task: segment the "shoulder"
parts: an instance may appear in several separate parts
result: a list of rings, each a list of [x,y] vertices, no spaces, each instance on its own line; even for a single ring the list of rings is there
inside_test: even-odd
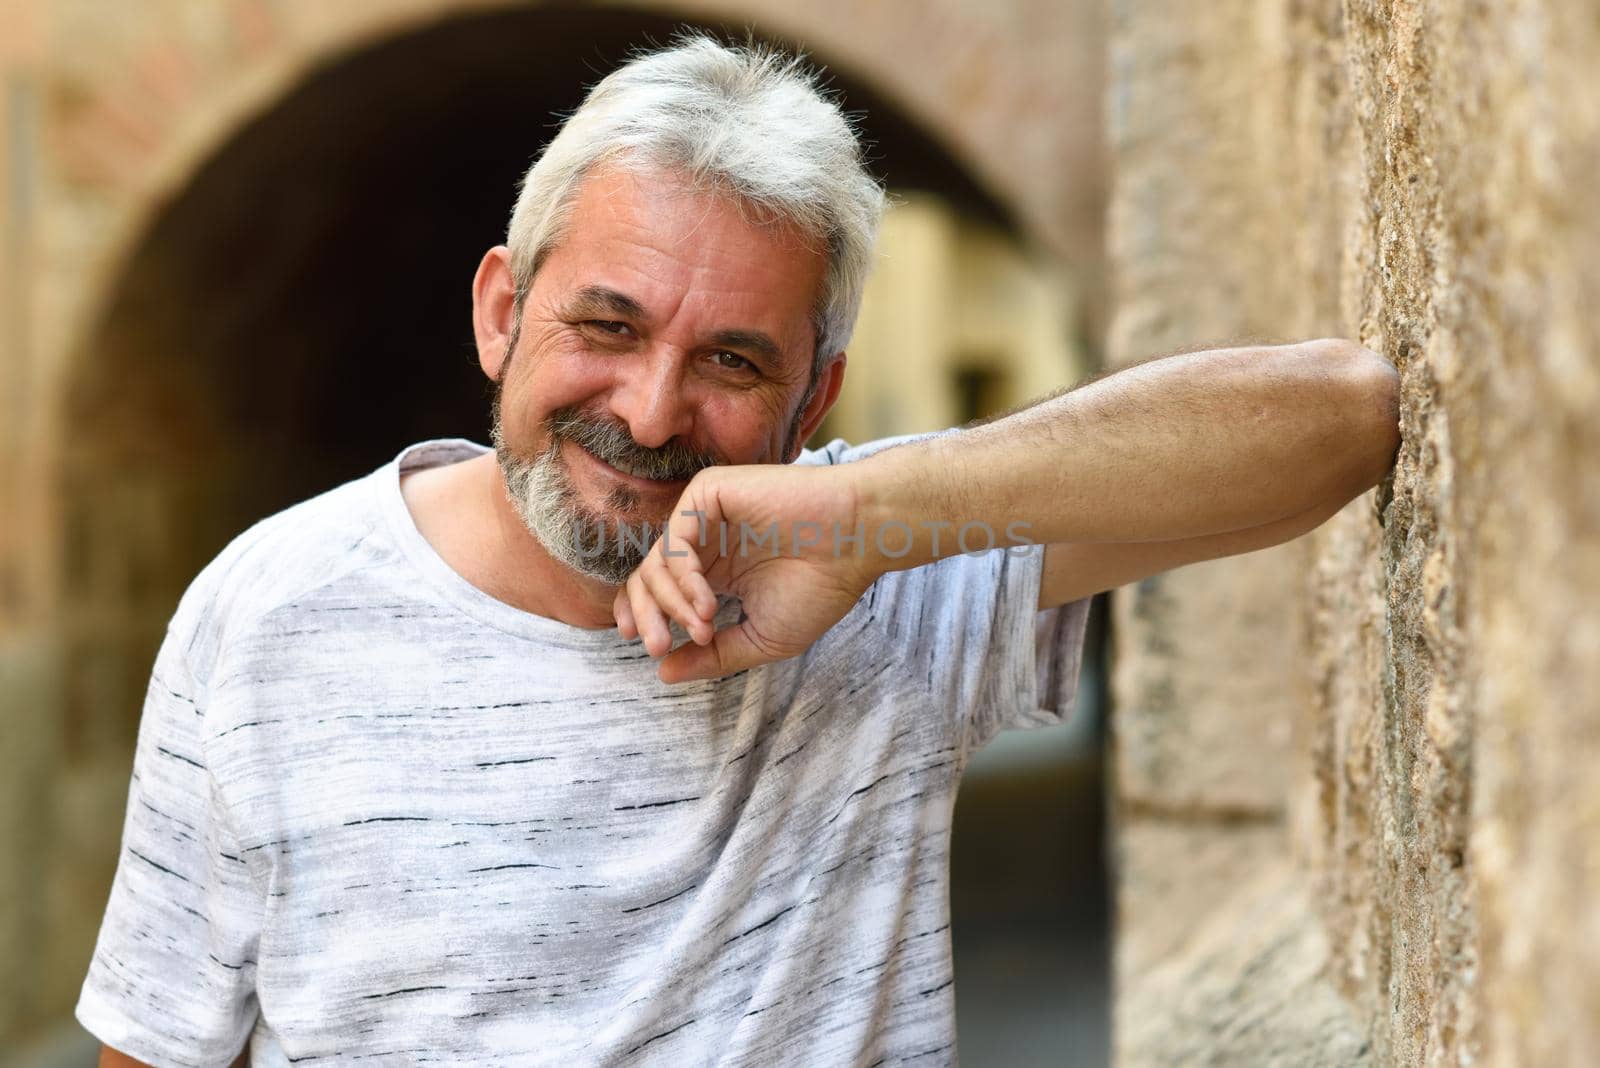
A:
[[[261,519],[233,538],[194,578],[184,591],[167,629],[178,642],[194,678],[203,685],[209,680],[219,652],[228,640],[274,610],[308,592],[392,554],[386,539],[381,537],[382,519],[377,505],[375,478],[387,467],[352,480]]]

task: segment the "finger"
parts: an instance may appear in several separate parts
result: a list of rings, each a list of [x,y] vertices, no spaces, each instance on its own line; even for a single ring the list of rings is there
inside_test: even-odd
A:
[[[708,557],[717,551],[711,547],[721,544],[718,534],[725,526],[714,468],[696,475],[696,481],[680,500],[670,520],[666,531],[668,544],[663,548],[663,556],[685,595],[705,619],[710,620],[717,610],[716,598],[706,573]]]
[[[629,603],[626,585],[619,587],[613,603],[613,613],[619,632],[623,638],[630,641],[638,637],[639,633]]]
[[[680,580],[680,588],[699,613],[702,618],[709,622],[714,616],[717,610],[717,600],[708,580],[704,574],[696,571],[685,575]]]
[[[676,585],[677,591],[693,608],[702,619],[709,620],[716,612],[716,599],[704,574],[699,548],[695,540],[698,522],[694,515],[690,515],[679,524],[684,530],[673,529],[675,525],[669,525],[662,539],[659,552],[667,573]]]
[[[647,650],[652,656],[661,656],[670,650],[672,642],[670,632],[660,609],[645,585],[640,571],[636,570],[628,579],[626,586],[630,607],[640,634]]]
[[[662,610],[681,625],[697,643],[704,644],[712,639],[713,627],[693,608],[672,574],[664,567],[658,566],[649,557],[639,571],[646,587]]]
[[[710,645],[685,644],[663,659],[658,669],[658,675],[663,682],[673,683],[721,677],[782,658],[765,653],[752,639],[746,621],[717,630]]]

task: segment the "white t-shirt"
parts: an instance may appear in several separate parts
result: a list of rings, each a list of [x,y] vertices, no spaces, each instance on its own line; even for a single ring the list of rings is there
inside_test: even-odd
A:
[[[1072,710],[1089,599],[1036,612],[1043,546],[962,556],[883,576],[804,656],[712,681],[664,685],[641,643],[524,612],[484,594],[451,569],[419,533],[398,489],[400,471],[468,459],[486,448],[460,438],[416,443],[375,471],[259,522],[227,545],[184,592],[155,663],[139,729],[118,869],[75,1016],[102,1042],[153,1065],[226,1065],[249,1040],[252,1064],[694,1065],[943,1065],[957,1062],[948,882],[952,807],[968,757],[1001,729],[1058,723]],[[850,447],[839,438],[797,462],[845,463],[910,436]],[[725,600],[717,624],[737,619],[737,602]]]

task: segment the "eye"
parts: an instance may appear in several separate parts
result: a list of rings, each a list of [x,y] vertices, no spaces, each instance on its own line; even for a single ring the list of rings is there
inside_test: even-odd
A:
[[[755,370],[754,366],[749,360],[735,353],[724,350],[720,350],[712,354],[712,358],[719,367],[730,370]]]
[[[626,323],[620,321],[588,320],[583,324],[606,334],[619,337],[625,336],[630,329]]]

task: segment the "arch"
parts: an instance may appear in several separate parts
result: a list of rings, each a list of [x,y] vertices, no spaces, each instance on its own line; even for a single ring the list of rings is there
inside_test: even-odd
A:
[[[641,9],[549,6],[459,14],[406,28],[315,68],[193,166],[178,195],[164,195],[126,246],[70,363],[60,410],[61,606],[67,761],[130,728],[147,666],[179,591],[221,546],[250,522],[380,464],[411,440],[457,434],[486,441],[487,393],[470,332],[470,280],[483,251],[502,240],[519,176],[584,89],[635,46],[665,39],[684,21]],[[832,85],[861,119],[875,169],[895,188],[937,192],[968,216],[1015,235],[1015,217],[918,124],[852,72],[832,69]]]

